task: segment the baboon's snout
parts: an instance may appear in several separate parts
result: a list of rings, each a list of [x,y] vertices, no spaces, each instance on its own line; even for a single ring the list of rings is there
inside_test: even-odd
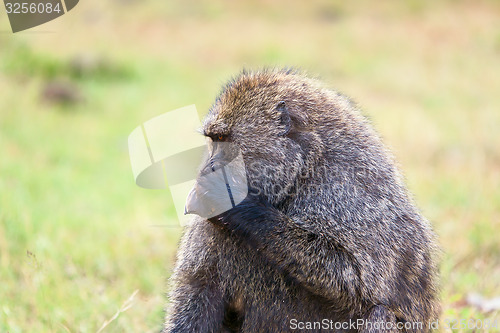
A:
[[[184,213],[185,215],[190,214],[199,214],[200,209],[199,204],[199,202],[196,191],[196,183],[195,185],[188,194],[185,206]]]
[[[214,146],[209,157],[201,169],[194,186],[187,196],[185,207],[185,214],[195,214],[205,218],[210,218],[223,213],[231,209],[244,200],[248,193],[248,188],[246,176],[246,171],[243,158],[241,154],[233,144],[224,142],[220,142]]]

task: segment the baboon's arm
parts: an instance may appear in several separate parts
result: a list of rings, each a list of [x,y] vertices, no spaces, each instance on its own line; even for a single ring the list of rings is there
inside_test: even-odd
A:
[[[326,298],[338,300],[342,298],[347,302],[358,299],[360,288],[360,279],[356,260],[330,236],[324,234],[299,220],[292,219],[268,204],[247,199],[233,209],[216,217],[209,219],[212,223],[222,225],[243,237],[259,252],[286,275],[294,279],[316,294]]]
[[[193,221],[193,227],[188,229],[182,240],[175,271],[172,280],[175,286],[170,295],[165,327],[162,333],[209,332],[218,332],[222,330],[224,315],[224,292],[220,285],[220,279],[216,270],[217,255],[210,243],[210,233],[209,229],[214,227],[204,222],[197,224]]]
[[[206,284],[194,282],[179,285],[175,291],[175,295],[170,304],[171,311],[168,315],[167,321],[163,333],[206,332],[218,332],[222,329],[222,325],[224,316],[224,305],[220,289],[214,284]]]

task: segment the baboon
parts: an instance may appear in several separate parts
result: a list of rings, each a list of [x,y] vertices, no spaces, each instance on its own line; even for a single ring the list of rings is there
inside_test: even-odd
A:
[[[353,332],[428,332],[430,323],[439,316],[437,259],[438,247],[430,224],[420,213],[411,199],[393,159],[368,121],[348,98],[295,70],[285,69],[267,69],[255,71],[244,71],[226,85],[209,111],[203,125],[203,134],[214,142],[229,142],[238,147],[244,159],[249,190],[247,198],[230,210],[208,219],[195,216],[183,235],[172,280],[174,287],[170,297],[164,332],[288,332],[292,331]],[[187,212],[197,199],[193,194],[187,202]]]

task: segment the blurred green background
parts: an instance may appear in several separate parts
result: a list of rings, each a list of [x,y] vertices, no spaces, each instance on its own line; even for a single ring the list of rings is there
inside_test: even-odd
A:
[[[300,67],[356,100],[394,153],[421,209],[437,231],[443,249],[442,270],[443,319],[497,319],[500,328],[499,310],[486,312],[466,301],[471,293],[478,293],[487,298],[500,297],[500,2],[490,1],[223,1],[82,0],[76,8],[58,19],[28,31],[12,35],[3,6],[0,10],[0,332],[157,332],[161,326],[169,279],[181,228],[164,226],[177,223],[168,191],[144,190],[134,184],[127,149],[127,136],[137,125],[161,113],[194,103],[201,114],[206,112],[223,82],[242,69],[271,65]]]

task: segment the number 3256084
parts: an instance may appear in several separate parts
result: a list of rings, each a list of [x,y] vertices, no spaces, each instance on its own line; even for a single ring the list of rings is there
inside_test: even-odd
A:
[[[6,9],[8,14],[25,14],[29,13],[34,14],[38,13],[40,14],[45,13],[49,14],[54,12],[59,13],[61,12],[60,3],[54,5],[50,2],[46,3],[39,2],[41,3],[5,3]]]

